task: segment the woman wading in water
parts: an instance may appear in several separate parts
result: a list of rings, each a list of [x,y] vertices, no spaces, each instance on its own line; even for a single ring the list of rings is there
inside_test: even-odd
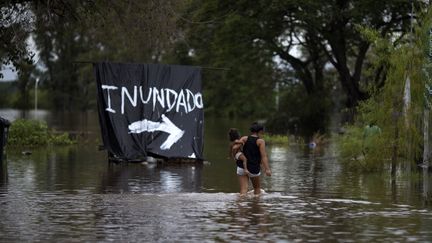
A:
[[[263,166],[264,171],[267,176],[271,176],[271,171],[269,165],[268,159],[265,146],[265,142],[262,138],[264,131],[264,127],[256,122],[251,125],[250,129],[251,135],[242,137],[239,141],[243,146],[243,153],[247,160],[246,164],[248,168],[244,168],[243,161],[237,161],[237,174],[239,179],[240,189],[240,194],[242,195],[246,194],[248,189],[249,177],[251,181],[254,189],[254,194],[256,195],[261,193],[260,178],[261,170],[261,166]]]

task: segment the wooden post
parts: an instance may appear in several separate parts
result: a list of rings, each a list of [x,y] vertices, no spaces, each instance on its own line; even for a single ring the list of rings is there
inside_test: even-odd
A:
[[[428,169],[430,162],[429,163],[430,158],[429,139],[429,112],[430,106],[431,88],[430,86],[431,80],[429,72],[429,66],[431,65],[432,61],[432,28],[430,28],[428,32],[429,41],[428,58],[429,63],[428,63],[424,69],[427,78],[425,84],[426,89],[425,92],[425,102],[423,125],[423,135],[424,139],[423,154],[423,164],[422,166],[426,169]]]
[[[423,167],[428,168],[429,166],[430,155],[429,146],[429,109],[427,108],[424,109],[423,132],[424,143],[423,154]]]
[[[394,133],[393,146],[392,150],[391,165],[391,173],[392,179],[395,179],[397,165],[398,149],[399,131],[398,122],[399,118],[399,114],[397,110],[397,104],[396,99],[393,103],[393,115],[392,120],[393,118]]]

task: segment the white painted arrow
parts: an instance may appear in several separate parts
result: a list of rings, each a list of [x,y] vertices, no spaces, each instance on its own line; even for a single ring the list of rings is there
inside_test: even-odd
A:
[[[180,129],[173,123],[164,115],[162,114],[161,119],[162,117],[162,122],[155,122],[145,119],[141,121],[137,121],[132,123],[128,126],[129,133],[136,133],[149,132],[160,131],[165,132],[170,134],[163,144],[160,147],[160,149],[165,150],[170,149],[172,145],[178,141],[183,135],[184,131]]]

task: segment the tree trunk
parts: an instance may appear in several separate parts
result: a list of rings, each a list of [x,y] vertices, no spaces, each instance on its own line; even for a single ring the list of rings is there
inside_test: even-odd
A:
[[[344,89],[347,96],[346,104],[347,108],[353,108],[357,106],[359,102],[360,101],[364,99],[364,96],[357,86],[352,82],[351,77],[349,74],[341,74],[340,72],[340,81]]]
[[[406,131],[408,132],[408,138],[410,142],[411,144],[412,142],[412,136],[410,131],[409,133],[410,121],[409,112],[411,104],[411,83],[410,78],[408,75],[405,81],[404,91],[403,100],[403,113]],[[411,171],[411,166],[412,162],[410,159],[406,159],[405,167],[406,171]],[[408,147],[408,158],[411,158],[412,154],[412,147],[410,144]]]
[[[423,149],[423,166],[426,168],[430,167],[429,166],[430,155],[429,146],[429,110],[430,109],[426,108],[424,110],[423,133],[424,144]]]
[[[431,191],[430,190],[430,176],[427,168],[423,168],[423,187],[423,197],[425,201],[430,200]]]
[[[343,89],[347,95],[347,99],[346,104],[347,108],[353,108],[358,105],[359,101],[363,100],[367,98],[366,93],[361,91],[359,85],[363,63],[368,49],[370,45],[366,43],[360,46],[360,49],[355,62],[355,66],[352,75],[348,64],[348,60],[346,52],[346,45],[345,41],[341,36],[339,39],[329,38],[329,43],[333,51],[334,59],[330,53],[328,56],[330,61],[336,69],[339,75],[340,81]]]
[[[397,101],[394,101],[393,106],[393,115],[392,120],[393,118],[394,136],[392,148],[391,165],[391,175],[394,180],[396,173],[397,160],[398,154],[398,148],[399,130],[398,123],[399,117],[399,113],[397,107]]]

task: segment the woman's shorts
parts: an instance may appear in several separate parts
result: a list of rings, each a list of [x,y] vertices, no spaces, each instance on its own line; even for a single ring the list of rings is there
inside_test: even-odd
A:
[[[245,170],[243,168],[237,167],[237,175],[242,176],[246,175]],[[261,173],[260,171],[259,173],[255,174],[249,173],[249,177],[259,177]]]

